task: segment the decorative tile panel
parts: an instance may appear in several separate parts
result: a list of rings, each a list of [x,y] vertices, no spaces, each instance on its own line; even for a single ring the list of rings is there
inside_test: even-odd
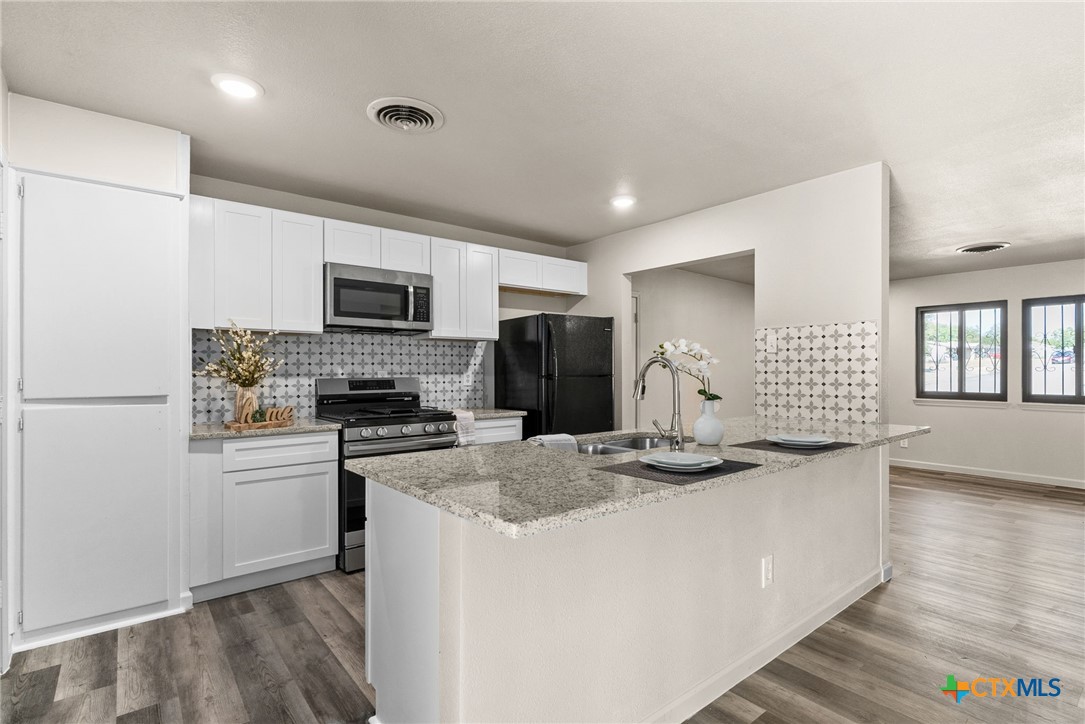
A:
[[[755,410],[762,416],[810,419],[822,422],[877,422],[879,417],[878,402],[878,324],[874,320],[798,327],[760,328],[755,332]],[[767,342],[771,332],[777,335],[777,352],[769,354]]]
[[[483,363],[486,342],[420,339],[416,337],[341,332],[330,332],[320,335],[277,335],[265,350],[276,360],[285,360],[284,365],[258,387],[261,403],[264,407],[294,405],[297,417],[312,417],[315,413],[315,379],[325,377],[369,377],[392,376],[419,378],[422,405],[446,408],[482,407],[484,403],[484,376]],[[192,409],[193,423],[219,423],[232,418],[234,389],[221,379],[193,376]],[[209,330],[193,330],[192,343],[193,370],[203,369],[200,359],[213,360],[222,356],[219,346]]]

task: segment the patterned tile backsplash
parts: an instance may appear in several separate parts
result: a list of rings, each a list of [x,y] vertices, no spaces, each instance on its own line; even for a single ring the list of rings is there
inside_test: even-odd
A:
[[[484,403],[484,361],[485,342],[444,340],[427,340],[403,336],[335,332],[318,335],[278,335],[266,349],[273,358],[285,360],[285,364],[259,386],[260,401],[265,406],[295,405],[298,417],[312,417],[315,411],[315,379],[323,377],[350,376],[364,377],[393,376],[418,377],[421,386],[422,404],[444,408],[481,407]],[[232,418],[234,390],[220,379],[194,375],[192,389],[192,423],[219,423]],[[193,370],[201,369],[200,357],[210,360],[220,357],[220,348],[209,330],[193,330],[192,342]]]
[[[874,320],[798,327],[758,328],[755,339],[755,408],[758,415],[842,422],[877,422],[879,417],[878,400],[878,324]],[[768,342],[773,332],[777,340],[777,352],[770,355]]]

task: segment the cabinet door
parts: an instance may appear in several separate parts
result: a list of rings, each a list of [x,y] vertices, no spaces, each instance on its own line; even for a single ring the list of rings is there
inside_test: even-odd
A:
[[[542,266],[542,286],[544,290],[583,295],[587,294],[587,278],[586,263],[549,257],[543,257]]]
[[[229,327],[231,321],[244,328],[266,330],[273,329],[272,292],[272,213],[270,209],[215,199],[215,327]]]
[[[501,249],[500,253],[499,276],[500,285],[533,289],[538,289],[542,287],[542,257],[538,255],[512,251]]]
[[[430,250],[430,237],[407,232],[385,229],[381,229],[381,269],[428,274],[431,273]]]
[[[22,222],[23,245],[22,292],[24,395],[26,400],[95,397],[161,396],[173,392],[177,320],[182,316],[175,303],[181,206],[178,199],[96,184],[28,174],[23,177]]]
[[[432,304],[434,327],[431,333],[432,338],[463,338],[467,336],[467,302],[468,270],[467,253],[468,245],[462,242],[444,239],[433,238],[431,243],[432,259],[432,273],[434,280]]]
[[[377,268],[381,266],[381,251],[380,228],[356,223],[324,219],[324,262],[337,263]]]
[[[177,433],[168,429],[166,404],[77,406],[57,405],[28,406],[24,408],[22,491],[23,584],[22,605],[25,631],[44,629],[163,602],[168,599],[168,529],[175,524],[169,514],[170,440]]]
[[[223,577],[228,578],[329,556],[336,555],[338,462],[326,462],[228,473],[223,474]]]
[[[499,334],[498,321],[498,286],[499,254],[496,248],[472,244],[468,244],[466,248],[467,270],[465,292],[466,306],[466,338],[471,339],[498,339]]]
[[[316,217],[276,210],[273,214],[273,253],[272,262],[273,278],[272,289],[273,313],[272,320],[274,328],[284,332],[323,333],[323,219]]]
[[[212,329],[215,325],[215,285],[214,240],[214,200],[206,197],[189,196],[189,327],[199,329]]]

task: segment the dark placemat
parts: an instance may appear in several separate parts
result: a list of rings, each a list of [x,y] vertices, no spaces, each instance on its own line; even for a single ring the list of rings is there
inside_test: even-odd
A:
[[[698,482],[758,467],[758,464],[729,460],[724,460],[722,464],[700,472],[682,473],[674,473],[656,468],[638,460],[599,468],[599,470],[676,485],[684,485]]]
[[[841,449],[856,446],[856,443],[836,442],[830,444],[824,447],[809,449],[791,448],[776,444],[766,439],[763,439],[729,446],[733,447],[745,448],[771,452],[810,456]]]

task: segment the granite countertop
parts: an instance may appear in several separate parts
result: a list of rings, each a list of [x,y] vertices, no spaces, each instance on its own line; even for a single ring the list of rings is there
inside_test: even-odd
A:
[[[687,444],[686,451],[714,455],[737,461],[756,463],[761,466],[688,485],[674,485],[602,471],[595,469],[633,460],[657,450],[597,456],[539,447],[526,442],[474,446],[449,450],[354,459],[346,462],[347,469],[449,512],[516,539],[576,523],[735,483],[929,433],[929,427],[884,424],[836,423],[819,424],[809,420],[745,417],[724,420],[725,436],[722,447]],[[810,456],[729,447],[777,433],[820,433],[857,445]],[[657,436],[654,431],[620,431],[577,436],[580,443],[602,442],[634,436]]]
[[[244,431],[232,431],[226,430],[223,424],[194,424],[189,439],[194,440],[227,439],[311,433],[338,431],[342,426],[338,423],[312,418],[298,418],[292,427],[264,429]]]
[[[469,408],[467,411],[473,412],[475,420],[485,420],[523,417],[527,415],[527,411],[495,408]]]

